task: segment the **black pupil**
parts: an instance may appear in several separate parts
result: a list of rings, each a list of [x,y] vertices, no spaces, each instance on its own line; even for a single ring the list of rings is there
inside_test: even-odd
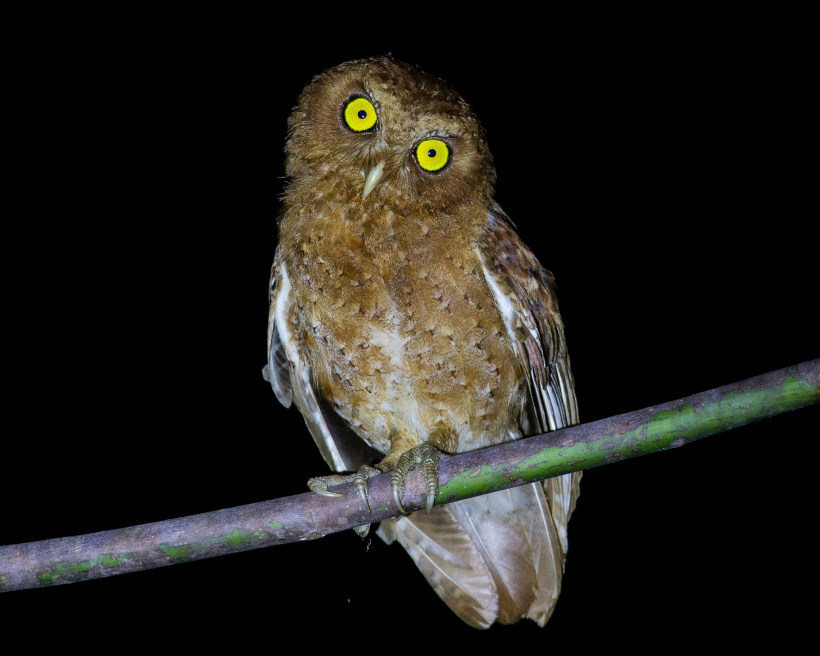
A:
[[[428,157],[432,158],[431,159],[436,157],[436,153],[437,154],[435,149],[429,149],[427,153]]]
[[[362,109],[357,113],[359,119],[365,119],[367,115],[367,114],[366,110]]]

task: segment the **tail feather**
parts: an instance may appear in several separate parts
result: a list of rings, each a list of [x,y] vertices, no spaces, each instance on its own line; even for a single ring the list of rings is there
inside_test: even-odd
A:
[[[551,613],[559,595],[563,565],[563,553],[545,494],[539,483],[514,488],[453,504],[455,511],[470,531],[494,579],[499,595],[499,622],[514,623],[525,617],[533,619],[543,626]]]
[[[527,616],[543,626],[552,612],[560,591],[565,552],[550,509],[551,504],[539,482],[457,502],[433,509],[430,513],[418,512],[394,522],[383,523],[378,534],[389,543],[396,539],[406,549],[436,592],[461,619],[476,628],[488,628],[494,621],[513,623]]]
[[[581,489],[579,485],[582,472],[576,472],[548,479],[542,482],[543,488],[550,505],[550,511],[561,542],[561,548],[565,554],[568,550],[567,527]]]
[[[495,621],[498,614],[498,596],[494,582],[483,559],[477,550],[471,536],[454,516],[451,509],[454,504],[435,508],[430,513],[420,512],[393,522],[385,522],[379,527],[378,535],[388,543],[397,540],[411,556],[419,569],[442,600],[466,623],[476,628],[487,628]]]
[[[512,623],[521,618],[535,599],[535,591],[532,584],[534,570],[528,554],[529,546],[525,536],[513,526],[504,534],[498,531],[492,512],[502,512],[511,525],[517,523],[516,508],[505,491],[492,495],[495,499],[480,497],[469,503],[454,504],[453,511],[470,533],[492,577],[498,592],[499,622]]]
[[[565,550],[547,499],[542,486],[537,483],[529,487],[532,492],[532,503],[537,507],[537,511],[530,512],[531,522],[528,528],[531,533],[530,543],[533,547],[531,553],[537,581],[536,598],[527,611],[526,617],[535,621],[539,626],[543,627],[553,612],[560,592],[565,561]]]

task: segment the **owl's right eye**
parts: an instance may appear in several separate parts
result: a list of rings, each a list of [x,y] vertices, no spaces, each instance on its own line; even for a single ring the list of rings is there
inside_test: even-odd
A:
[[[369,100],[363,97],[355,97],[343,108],[343,116],[345,123],[349,129],[355,132],[366,132],[374,129],[378,119],[375,108]]]

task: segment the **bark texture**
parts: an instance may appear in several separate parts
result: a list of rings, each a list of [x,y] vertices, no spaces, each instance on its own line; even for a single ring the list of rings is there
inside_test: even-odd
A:
[[[308,493],[165,521],[83,535],[0,547],[0,592],[62,584],[125,573],[290,542],[315,539],[360,525],[386,520],[399,514],[392,499],[389,473],[369,479],[371,514],[367,513],[352,485],[338,489],[345,496],[332,499]],[[441,504],[671,448],[782,413],[820,403],[820,358],[694,395],[679,400],[505,444],[442,459],[440,467],[440,491],[435,504]],[[415,471],[409,475],[403,503],[408,512],[425,508],[425,491],[421,476]]]

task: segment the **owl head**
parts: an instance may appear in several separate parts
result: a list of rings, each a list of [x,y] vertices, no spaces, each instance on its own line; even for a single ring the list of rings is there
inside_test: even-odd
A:
[[[326,184],[333,181],[336,195],[346,195],[346,202],[368,205],[403,202],[438,209],[479,201],[491,202],[495,173],[482,128],[469,106],[444,81],[389,56],[347,62],[318,75],[303,92],[288,122],[287,159],[286,170],[290,178],[289,191],[295,191],[321,180]]]

